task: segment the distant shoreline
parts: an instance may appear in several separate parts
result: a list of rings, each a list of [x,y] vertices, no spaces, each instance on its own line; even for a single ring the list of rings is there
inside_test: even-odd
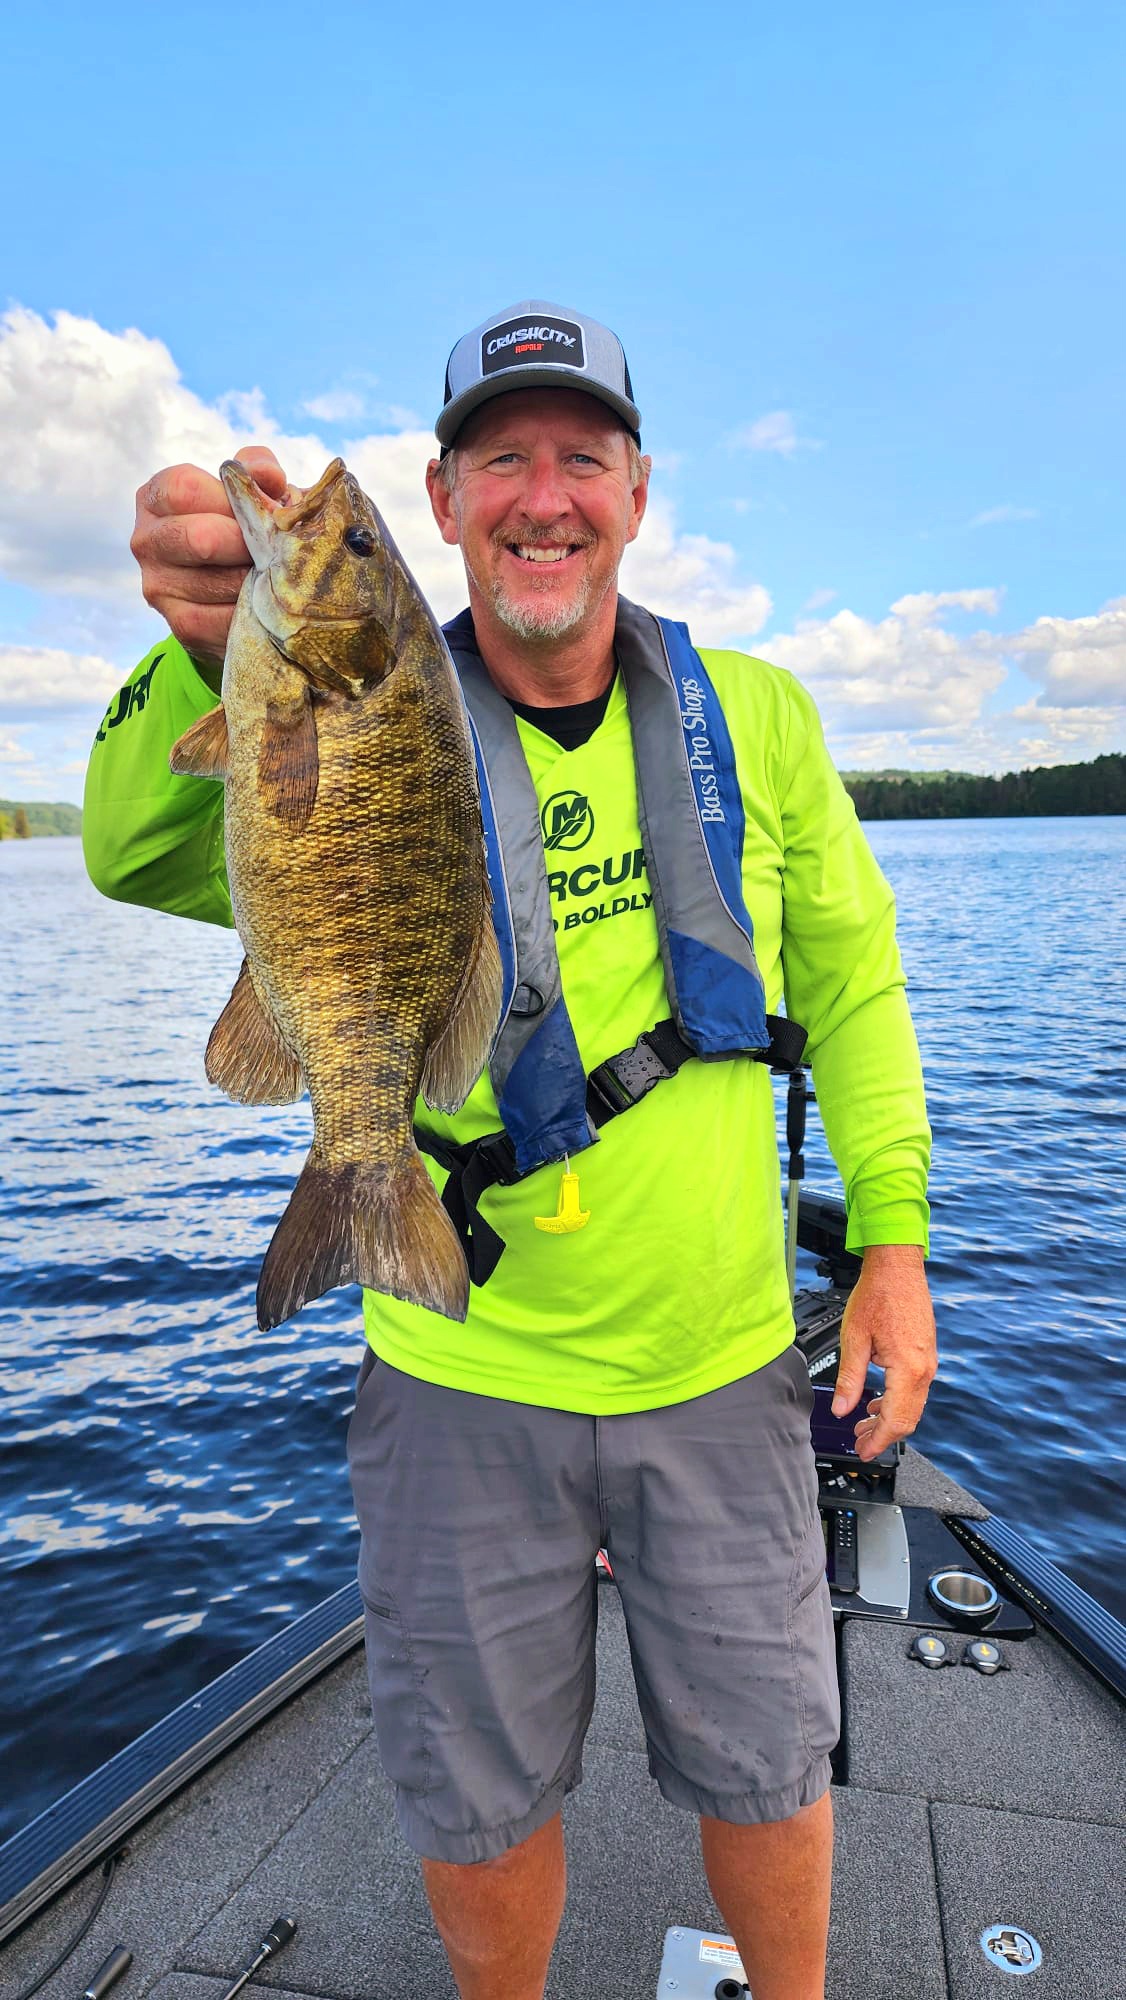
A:
[[[851,771],[840,774],[861,820],[1113,816],[1126,815],[1126,754],[1112,753],[1078,764],[1036,768],[991,777],[959,772],[920,773],[901,771],[870,773]]]
[[[1084,763],[1033,768],[992,777],[956,771],[918,772],[899,770],[876,772],[844,771],[840,774],[861,821],[931,819],[1126,816],[1126,753],[1108,753]],[[81,809],[68,802],[0,801],[0,839],[74,835],[81,833]],[[16,824],[21,813],[25,824]]]

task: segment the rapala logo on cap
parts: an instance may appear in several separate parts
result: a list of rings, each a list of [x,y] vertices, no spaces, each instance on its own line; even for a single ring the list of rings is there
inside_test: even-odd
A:
[[[561,318],[531,322],[509,320],[489,329],[481,336],[481,373],[487,376],[506,368],[544,362],[584,370],[585,356],[582,328],[576,323]]]

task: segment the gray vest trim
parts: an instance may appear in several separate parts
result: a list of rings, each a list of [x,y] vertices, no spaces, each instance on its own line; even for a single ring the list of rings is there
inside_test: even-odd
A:
[[[737,963],[763,986],[749,934],[731,911],[722,894],[700,823],[679,696],[658,619],[645,609],[619,597],[615,642],[629,709],[634,748],[640,826],[657,920],[667,990],[679,1031],[692,1040],[681,1013],[668,937],[672,921],[706,946]]]
[[[461,652],[457,663],[466,703],[483,747],[498,838],[498,861],[504,875],[517,949],[516,986],[497,1033],[489,1063],[490,1078],[499,1103],[513,1066],[554,1005],[562,1002],[562,982],[555,942],[544,856],[539,804],[520,740],[513,709],[491,680],[480,659]]]

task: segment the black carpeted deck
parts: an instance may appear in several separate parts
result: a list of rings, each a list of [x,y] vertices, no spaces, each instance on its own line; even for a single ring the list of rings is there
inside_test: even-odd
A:
[[[836,1838],[828,2000],[981,2000],[1013,1990],[977,1942],[988,1925],[1008,1922],[1032,1932],[1044,1953],[1029,1990],[1041,2000],[1122,2000],[1126,1992],[1126,1732],[1123,1705],[1047,1632],[1004,1646],[1011,1670],[988,1679],[957,1666],[932,1674],[905,1657],[915,1627],[845,1618],[840,1631],[847,1783],[834,1787]],[[220,2000],[277,1915],[294,1915],[299,1934],[259,1983],[285,2000],[450,2000],[454,1989],[427,1914],[415,1859],[398,1837],[371,1730],[362,1656],[357,1650],[268,1721],[155,1816],[132,1840],[97,1924],[67,1965],[42,1989],[44,2000],[77,2000],[98,1963],[120,1942],[135,1954],[113,2000]],[[599,1698],[587,1745],[585,1782],[566,1804],[570,1897],[547,1992],[558,2000],[710,2000],[717,1974],[658,1996],[664,1932],[672,1925],[724,1934],[705,1887],[694,1821],[665,1804],[648,1776],[620,1608],[612,1586],[600,1590]],[[93,1870],[0,1951],[0,1995],[16,1995],[54,1955],[93,1903],[101,1878]],[[983,1516],[985,1510],[912,1451],[899,1474],[898,1501]]]

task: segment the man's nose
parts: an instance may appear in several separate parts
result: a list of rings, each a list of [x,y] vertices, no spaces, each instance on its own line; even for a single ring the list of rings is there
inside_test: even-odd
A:
[[[571,511],[571,498],[563,471],[553,456],[536,457],[530,462],[521,495],[521,505],[526,518],[537,525],[548,525]]]

